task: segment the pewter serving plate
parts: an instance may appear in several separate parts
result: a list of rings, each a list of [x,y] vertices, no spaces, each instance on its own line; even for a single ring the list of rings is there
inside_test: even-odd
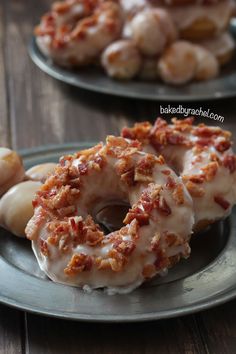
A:
[[[129,294],[108,296],[103,290],[96,290],[89,294],[77,288],[58,284],[51,281],[41,272],[31,249],[31,243],[27,240],[18,238],[0,228],[0,302],[27,311],[39,314],[61,318],[86,321],[119,322],[154,320],[173,317],[191,313],[211,307],[228,301],[236,296],[236,279],[235,275],[236,263],[236,208],[229,219],[217,223],[203,233],[194,236],[191,243],[192,253],[191,258],[182,261],[169,271],[169,275],[151,281]],[[23,157],[26,168],[39,163],[58,160],[61,155],[88,147],[88,144],[54,146],[19,152]]]
[[[32,37],[29,46],[29,54],[36,65],[45,72],[56,79],[81,88],[106,94],[135,98],[152,100],[175,101],[193,101],[224,98],[236,96],[236,62],[235,58],[221,70],[220,76],[212,80],[204,82],[195,82],[187,84],[183,86],[170,86],[157,81],[141,81],[137,79],[130,81],[118,81],[110,79],[100,68],[91,67],[74,70],[64,69],[55,64],[44,56],[40,51],[36,44],[35,37]],[[234,24],[232,20],[232,33],[236,36],[236,19]]]

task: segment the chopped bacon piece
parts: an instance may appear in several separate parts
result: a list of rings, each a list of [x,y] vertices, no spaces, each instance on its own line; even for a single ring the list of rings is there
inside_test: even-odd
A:
[[[78,171],[80,175],[86,175],[88,172],[88,164],[86,163],[83,163],[79,164],[77,168],[78,168]]]
[[[178,184],[174,190],[173,193],[173,198],[178,206],[179,205],[180,205],[184,203],[184,192],[182,184]]]
[[[215,202],[219,205],[225,210],[226,210],[230,207],[230,203],[221,196],[215,196],[214,199]]]
[[[193,134],[197,136],[202,137],[210,138],[210,137],[219,135],[223,132],[222,131],[220,128],[216,127],[211,127],[205,126],[203,123],[201,126],[201,124],[193,130]]]
[[[154,205],[157,210],[163,215],[165,216],[169,216],[171,213],[172,212],[171,209],[167,203],[164,197],[163,196],[159,196],[161,197],[155,201],[154,200]]]
[[[222,140],[218,142],[217,142],[214,144],[216,149],[218,149],[216,150],[222,153],[227,150],[231,147],[231,142],[227,140]]]
[[[121,181],[125,183],[129,186],[130,186],[130,187],[135,185],[136,184],[135,177],[135,172],[133,167],[131,170],[130,168],[130,170],[126,172],[121,175]]]
[[[46,241],[40,238],[40,250],[43,255],[47,257],[49,256],[49,252],[48,245]]]
[[[176,183],[173,177],[169,176],[168,175],[166,183],[166,187],[169,189],[174,189],[176,187]],[[162,172],[163,174],[163,171]]]
[[[228,155],[224,157],[223,161],[223,165],[224,167],[229,169],[230,173],[234,173],[236,170],[236,156],[234,155]]]
[[[182,179],[184,182],[191,181],[192,183],[201,184],[205,181],[205,179],[204,175],[200,175],[201,174],[197,175],[184,175],[183,174]]]
[[[213,180],[217,173],[218,169],[218,163],[216,162],[211,162],[206,166],[201,168],[202,172],[203,170],[204,176],[206,181],[209,182]]]
[[[123,224],[128,224],[135,219],[137,220],[140,226],[147,225],[149,224],[149,214],[146,212],[145,212],[137,206],[132,209],[130,209],[125,218],[123,222],[125,223]]]
[[[190,181],[189,180],[186,184],[186,187],[191,195],[191,196],[196,197],[202,197],[205,193],[204,189],[200,187],[196,184]]]
[[[64,273],[69,276],[74,276],[82,272],[86,271],[90,271],[92,267],[93,263],[93,261],[91,257],[82,253],[78,253],[80,254],[74,254],[71,259],[67,266],[64,270]]]
[[[116,240],[113,247],[114,247],[114,249],[125,256],[129,256],[134,251],[135,247],[135,243],[132,241],[126,241],[121,238],[121,239]]]

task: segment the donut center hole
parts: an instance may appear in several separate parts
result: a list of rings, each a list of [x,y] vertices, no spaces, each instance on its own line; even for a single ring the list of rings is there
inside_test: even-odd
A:
[[[100,226],[106,235],[107,233],[113,232],[120,229],[123,225],[124,227],[123,221],[130,207],[130,205],[126,204],[116,204],[112,205],[107,205],[102,208],[102,209],[98,210],[95,216],[96,221]]]

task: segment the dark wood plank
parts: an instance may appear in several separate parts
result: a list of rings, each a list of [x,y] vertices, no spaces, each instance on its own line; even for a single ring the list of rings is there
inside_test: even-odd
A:
[[[4,10],[4,2],[0,3],[0,146],[9,146],[10,144],[10,129],[8,121],[8,112],[7,101],[6,74],[7,74],[5,70],[6,69],[5,62],[5,54],[6,54],[4,50],[6,44],[5,37],[5,28],[4,23],[5,25]]]
[[[22,328],[24,328],[23,318],[23,314],[18,311],[0,305],[0,354],[19,354],[24,353],[24,342],[21,341],[22,335]]]
[[[49,319],[29,315],[27,321],[27,328],[28,342],[26,348],[26,353],[33,354],[38,354],[45,353],[50,354],[54,353],[61,354],[140,354],[154,354],[158,353],[165,354],[169,353],[184,354],[196,353],[201,354],[206,353],[204,346],[201,341],[197,326],[192,316],[179,319],[149,323],[137,324],[105,324],[88,324]]]
[[[206,344],[210,352],[216,354],[234,354],[236,351],[236,299],[226,304],[210,310],[202,312],[198,317],[198,323],[201,330],[203,340]]]

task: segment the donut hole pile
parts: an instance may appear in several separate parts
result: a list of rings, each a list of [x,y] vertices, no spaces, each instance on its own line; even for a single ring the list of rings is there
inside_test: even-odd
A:
[[[213,79],[219,74],[221,66],[229,62],[233,56],[235,45],[234,40],[229,31],[229,22],[235,11],[235,4],[233,0],[198,1],[194,0],[134,0],[130,1],[122,0],[118,1],[94,0],[89,1],[81,0],[65,0],[52,5],[51,11],[42,18],[41,22],[35,31],[38,46],[45,55],[52,58],[57,64],[68,67],[78,67],[90,64],[101,65],[107,74],[114,79],[125,80],[136,78],[143,80],[159,80],[172,85],[182,85],[192,81],[201,81]]]

